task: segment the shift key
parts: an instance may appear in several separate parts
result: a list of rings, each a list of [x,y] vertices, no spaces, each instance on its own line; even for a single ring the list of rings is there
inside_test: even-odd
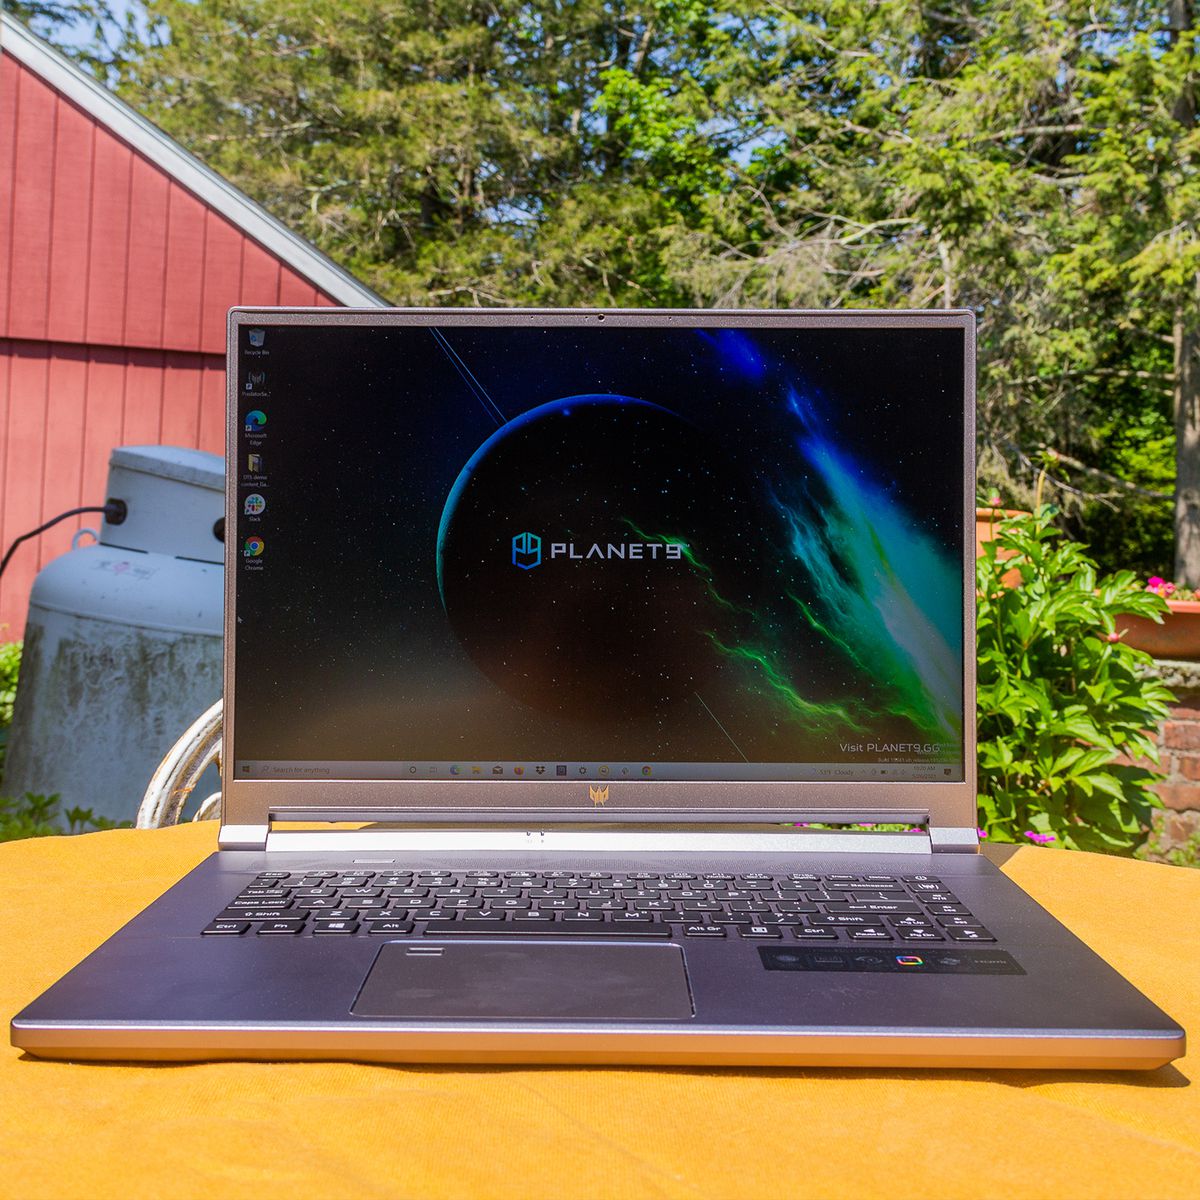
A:
[[[255,909],[245,908],[225,910],[216,920],[266,921],[293,918],[298,916],[296,911],[277,907]]]

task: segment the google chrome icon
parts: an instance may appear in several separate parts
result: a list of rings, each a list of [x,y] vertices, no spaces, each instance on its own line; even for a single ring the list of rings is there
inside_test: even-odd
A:
[[[263,554],[265,547],[265,543],[261,537],[253,536],[246,539],[244,545],[244,556],[249,557],[258,557]]]
[[[261,410],[255,409],[247,413],[245,417],[244,427],[246,433],[254,433],[262,431],[266,423],[266,414]]]

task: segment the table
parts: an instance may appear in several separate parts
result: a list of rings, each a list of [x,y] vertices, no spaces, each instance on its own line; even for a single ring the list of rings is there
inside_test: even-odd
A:
[[[196,1196],[266,1200],[371,1200],[376,1197],[593,1200],[924,1197],[1171,1198],[1200,1196],[1200,1053],[1152,1073],[706,1069],[378,1067],[345,1063],[218,1063],[163,1065],[88,1065],[38,1061],[5,1045],[0,1063],[0,1196],[138,1200]],[[151,831],[123,830],[0,845],[0,1011],[8,1018],[215,847],[215,822]],[[1002,868],[1200,1039],[1200,871],[1024,846],[1010,853]]]

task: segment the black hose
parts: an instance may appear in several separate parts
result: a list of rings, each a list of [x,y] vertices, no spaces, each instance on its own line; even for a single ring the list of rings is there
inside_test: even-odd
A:
[[[0,561],[0,576],[2,576],[14,553],[23,542],[38,536],[62,521],[71,517],[87,513],[103,513],[108,521],[113,524],[120,524],[127,514],[127,508],[123,500],[110,500],[103,506],[86,506],[70,509],[60,514],[36,528],[16,538]]]

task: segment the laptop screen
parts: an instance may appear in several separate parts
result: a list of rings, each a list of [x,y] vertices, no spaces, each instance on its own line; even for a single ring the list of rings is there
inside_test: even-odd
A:
[[[616,780],[963,780],[964,328],[956,327],[709,326],[601,325],[244,324],[237,327],[236,778]]]

